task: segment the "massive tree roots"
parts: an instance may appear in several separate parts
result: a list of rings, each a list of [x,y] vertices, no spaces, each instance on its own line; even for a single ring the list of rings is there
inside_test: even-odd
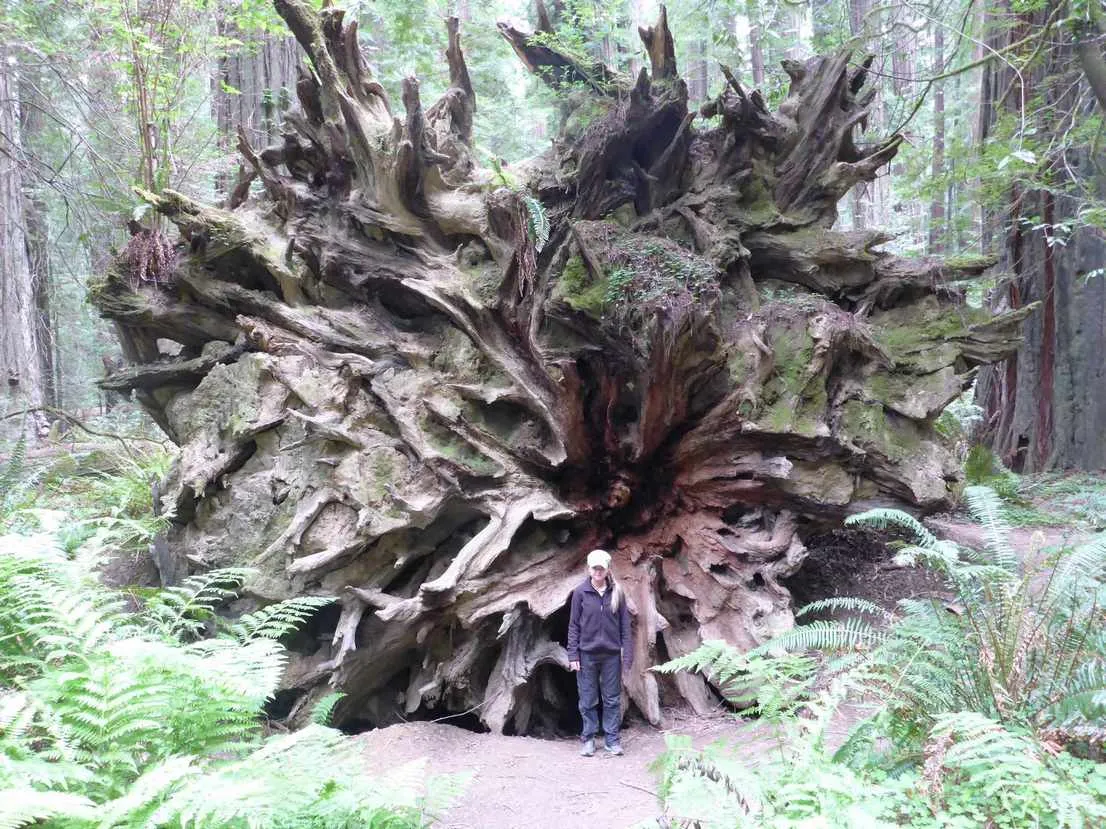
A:
[[[175,257],[124,257],[94,291],[95,302],[116,324],[131,364],[107,383],[133,392],[182,450],[164,497],[174,516],[168,544],[178,564],[193,569],[252,564],[259,571],[249,590],[261,602],[303,593],[335,596],[338,603],[301,638],[287,680],[294,721],[333,686],[346,692],[337,721],[380,723],[426,712],[474,712],[490,729],[526,732],[574,707],[564,679],[566,602],[590,548],[608,547],[634,613],[634,655],[625,686],[638,711],[656,723],[664,700],[709,706],[712,690],[696,677],[659,680],[647,668],[713,637],[749,647],[793,624],[789,593],[780,583],[804,561],[803,536],[861,507],[894,502],[928,510],[946,503],[959,473],[933,428],[938,414],[970,383],[976,366],[1011,354],[1025,310],[993,319],[960,303],[956,282],[980,271],[882,253],[880,233],[831,231],[839,199],[893,158],[901,137],[864,145],[854,138],[872,102],[865,69],[846,54],[785,64],[792,90],[776,112],[734,80],[698,112],[690,112],[665,16],[641,33],[653,65],[633,79],[580,61],[505,25],[500,29],[524,62],[556,88],[569,83],[567,129],[544,155],[508,170],[481,170],[471,151],[476,102],[454,20],[448,21],[451,88],[426,109],[415,78],[404,81],[399,110],[370,73],[341,10],[313,11],[305,0],[277,0],[276,6],[311,59],[297,86],[300,104],[277,147],[239,146],[249,171],[222,209],[197,204],[177,191],[142,195],[181,231]],[[156,231],[146,230],[132,244],[157,248]],[[166,339],[183,346],[177,357],[162,357]]]

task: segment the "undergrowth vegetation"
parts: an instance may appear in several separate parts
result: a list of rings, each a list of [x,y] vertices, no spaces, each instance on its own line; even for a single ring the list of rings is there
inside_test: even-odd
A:
[[[142,827],[316,829],[425,827],[456,792],[455,780],[427,778],[424,764],[410,764],[378,779],[366,778],[357,744],[324,724],[336,699],[328,700],[309,727],[287,734],[265,725],[264,708],[279,684],[287,656],[281,641],[332,600],[307,596],[263,607],[230,622],[220,612],[239,592],[248,570],[216,570],[161,591],[144,591],[145,600],[135,609],[135,594],[109,590],[95,578],[93,563],[103,552],[129,545],[136,548],[159,529],[150,515],[149,465],[121,463],[114,474],[91,475],[43,503],[43,483],[17,470],[23,455],[9,461],[0,492],[0,774],[0,828],[31,825],[64,829]],[[81,520],[50,508],[81,493]]]
[[[773,749],[759,753],[754,766],[724,745],[697,752],[687,740],[673,739],[658,765],[667,815],[675,826],[824,827],[1094,827],[1106,824],[1106,764],[1099,762],[1106,737],[1106,539],[1100,538],[1042,561],[1020,559],[1012,547],[1001,499],[990,489],[970,486],[965,494],[972,514],[985,527],[986,549],[976,552],[936,538],[910,515],[894,510],[876,509],[849,519],[851,524],[895,530],[913,539],[896,553],[900,564],[924,563],[945,575],[951,592],[947,599],[903,600],[894,614],[860,599],[831,599],[804,608],[799,616],[827,610],[844,611],[843,618],[804,624],[744,655],[717,641],[656,669],[703,671],[737,705],[756,715],[768,726]],[[833,729],[843,719],[857,721],[845,736]]]

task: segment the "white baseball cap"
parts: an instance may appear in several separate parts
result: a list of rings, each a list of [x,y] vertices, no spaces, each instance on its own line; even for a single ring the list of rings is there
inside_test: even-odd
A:
[[[593,567],[602,567],[608,570],[611,560],[611,556],[607,551],[600,549],[596,549],[589,553],[587,559],[587,565],[589,569]]]

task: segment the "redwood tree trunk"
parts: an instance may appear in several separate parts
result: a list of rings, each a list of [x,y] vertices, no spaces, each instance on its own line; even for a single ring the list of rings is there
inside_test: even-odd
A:
[[[39,407],[45,403],[40,344],[37,335],[40,329],[34,277],[29,252],[28,225],[23,187],[24,152],[22,147],[18,71],[18,63],[12,50],[0,42],[0,380],[5,411]],[[39,412],[28,419],[36,432],[41,428],[44,419]]]
[[[1106,245],[1099,231],[1082,226],[1069,236],[1063,226],[1074,221],[1083,203],[1082,189],[1100,199],[1106,194],[1106,181],[1088,149],[1074,148],[1063,158],[1047,159],[1053,180],[1050,191],[1013,187],[1008,211],[993,220],[1005,237],[1002,265],[1008,280],[996,298],[996,308],[1007,309],[1038,303],[1025,325],[1025,343],[1004,366],[983,371],[977,391],[988,412],[989,436],[996,453],[1012,468],[1032,472],[1053,469],[1099,469],[1106,465],[1106,401],[1100,393],[1104,376],[1102,350],[1106,345],[1106,290],[1098,274],[1106,257]],[[1084,94],[1086,81],[1075,57],[1075,44],[1061,30],[1037,63],[1017,75],[995,66],[984,76],[981,136],[985,138],[1002,107],[1017,110],[1023,98],[1029,105],[1026,120],[1042,134],[1058,136],[1095,113],[1096,101]],[[1021,26],[1002,37],[1017,41],[1043,20],[1038,16],[1023,15]],[[1081,182],[1070,179],[1070,170],[1080,170]]]
[[[263,146],[279,141],[283,113],[291,104],[295,94],[296,74],[301,55],[294,38],[263,35],[249,47],[219,59],[213,86],[212,104],[220,138],[220,147],[229,154],[235,148],[237,129],[243,129],[252,144]],[[231,183],[231,177],[219,176],[218,189],[226,191]]]
[[[939,181],[944,177],[945,153],[945,112],[944,81],[935,81],[933,89],[933,138],[931,172],[935,181]],[[934,191],[929,212],[928,253],[939,253],[943,251],[946,213],[945,206],[946,188],[942,186]],[[934,75],[941,74],[944,66],[944,32],[941,26],[936,26],[934,32]]]
[[[938,413],[970,383],[976,366],[1012,352],[1023,312],[994,317],[962,306],[949,281],[965,276],[935,260],[904,260],[878,250],[886,235],[832,232],[837,200],[895,156],[899,135],[858,150],[852,135],[873,101],[864,67],[851,68],[846,54],[785,63],[791,92],[776,113],[734,78],[697,113],[690,111],[665,13],[640,33],[651,66],[632,79],[557,50],[506,23],[499,30],[525,64],[555,86],[567,84],[592,120],[538,158],[512,167],[515,182],[476,166],[471,145],[476,103],[454,18],[448,22],[451,88],[424,110],[415,78],[405,80],[398,106],[372,78],[340,11],[293,0],[276,3],[313,65],[296,86],[302,110],[287,117],[295,133],[259,153],[243,133],[239,147],[266,192],[224,212],[171,191],[143,196],[183,234],[181,244],[142,233],[92,294],[137,363],[110,377],[107,387],[134,391],[182,450],[164,492],[175,517],[162,574],[235,563],[259,568],[250,590],[265,601],[305,592],[336,596],[341,610],[319,618],[285,682],[298,692],[293,721],[333,685],[347,692],[336,721],[384,722],[441,711],[475,712],[490,729],[523,732],[555,722],[575,705],[564,646],[569,592],[583,577],[588,550],[607,547],[633,613],[634,646],[625,689],[645,718],[659,722],[662,702],[683,699],[704,710],[714,693],[700,677],[660,680],[648,667],[717,637],[747,649],[793,624],[789,596],[780,581],[802,565],[805,535],[867,505],[903,502],[927,510],[947,505],[958,465],[932,429]],[[157,360],[158,336],[183,344],[179,360]],[[697,130],[700,115],[720,125]]]

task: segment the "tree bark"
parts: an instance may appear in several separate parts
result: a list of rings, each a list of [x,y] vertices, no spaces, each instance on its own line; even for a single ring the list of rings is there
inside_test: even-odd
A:
[[[1007,278],[993,306],[1008,310],[1034,301],[1040,309],[1026,320],[1024,345],[1004,365],[983,370],[976,393],[988,413],[988,440],[1010,468],[1032,472],[1054,469],[1100,469],[1106,464],[1106,403],[1098,392],[1105,378],[1100,353],[1106,346],[1103,322],[1106,317],[1106,291],[1101,278],[1086,278],[1106,261],[1106,245],[1095,228],[1079,227],[1076,219],[1086,191],[1099,200],[1106,194],[1106,181],[1087,148],[1069,151],[1064,164],[1059,158],[1048,159],[1052,180],[1048,190],[1014,186],[1007,214],[993,221],[1006,232],[1001,267]],[[1028,124],[1046,135],[1061,134],[1093,114],[1096,104],[1085,92],[1087,82],[1075,57],[1076,43],[1062,38],[1041,51],[1039,62],[1022,70],[1024,90],[1010,71],[993,68],[985,76],[983,112],[990,118],[981,123],[980,134],[985,138],[1003,106],[1021,118],[1020,100],[1042,99],[1024,114]],[[1020,27],[1003,35],[1010,43],[1042,23],[1039,16],[1023,15]],[[1067,171],[1079,170],[1083,180],[1073,181]],[[1077,227],[1069,236],[1064,228],[1069,222]]]
[[[19,64],[13,50],[0,42],[0,184],[0,381],[4,386],[3,394],[6,411],[43,406],[45,402],[45,384],[42,372],[42,346],[38,339],[40,321],[36,303],[36,286],[29,253],[28,225],[23,185],[24,154],[22,145],[19,88]],[[33,434],[41,431],[44,419],[40,415],[27,418]]]
[[[252,146],[263,147],[279,143],[283,112],[292,104],[296,82],[296,69],[302,57],[294,38],[263,35],[254,39],[239,52],[222,57],[218,62],[213,87],[212,103],[221,147],[229,156],[237,145],[237,130],[244,130]],[[227,192],[234,185],[230,176],[220,175],[217,181],[217,190]],[[229,29],[222,34],[233,37],[234,31]],[[220,28],[228,29],[224,23]],[[243,174],[240,170],[239,182]]]
[[[624,684],[635,707],[658,723],[663,702],[708,700],[704,682],[661,680],[648,667],[717,637],[747,649],[793,624],[789,596],[780,580],[802,565],[805,535],[867,505],[904,502],[924,511],[948,504],[958,465],[932,429],[935,418],[971,381],[977,366],[1011,353],[1025,311],[996,317],[965,307],[947,282],[965,275],[935,260],[904,260],[879,250],[885,234],[832,232],[838,200],[895,156],[899,135],[858,148],[852,134],[874,100],[863,68],[851,68],[846,54],[785,62],[791,91],[777,113],[725,69],[727,89],[692,113],[666,16],[639,31],[651,65],[632,79],[564,53],[510,24],[499,28],[521,60],[550,84],[588,85],[590,123],[515,170],[510,187],[476,165],[471,150],[474,101],[456,19],[448,22],[451,87],[426,109],[415,78],[404,83],[400,110],[371,75],[339,10],[282,0],[276,5],[313,64],[297,86],[301,105],[281,152],[257,153],[243,134],[240,149],[266,191],[231,211],[209,208],[172,191],[142,196],[180,229],[182,256],[127,256],[93,289],[93,301],[114,321],[137,362],[108,382],[134,392],[182,449],[164,492],[175,517],[169,551],[184,568],[251,563],[261,572],[249,587],[263,601],[306,592],[336,596],[340,609],[319,619],[285,683],[300,692],[293,721],[333,684],[347,692],[335,719],[381,723],[437,711],[474,712],[494,731],[552,728],[575,703],[564,647],[568,597],[592,548],[607,547],[634,619],[633,659]],[[155,360],[158,336],[184,344],[177,361]],[[699,116],[721,121],[709,130],[693,126]]]
[[[935,182],[943,181],[945,172],[945,111],[944,82],[939,80],[933,84],[933,140],[931,166],[931,174]],[[929,211],[928,252],[933,255],[942,252],[944,248],[946,187],[942,186],[935,190]],[[940,25],[934,28],[934,62],[933,75],[939,75],[944,69],[944,31]]]
[[[754,88],[759,90],[764,88],[766,79],[763,43],[763,33],[760,3],[756,0],[746,0],[746,12],[749,22],[748,44],[751,70]]]

